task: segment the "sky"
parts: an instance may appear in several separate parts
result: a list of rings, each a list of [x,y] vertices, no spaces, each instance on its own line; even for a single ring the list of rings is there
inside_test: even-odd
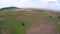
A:
[[[60,10],[60,0],[0,0],[0,8],[4,7],[15,6],[21,8],[40,8],[49,9],[56,10]]]

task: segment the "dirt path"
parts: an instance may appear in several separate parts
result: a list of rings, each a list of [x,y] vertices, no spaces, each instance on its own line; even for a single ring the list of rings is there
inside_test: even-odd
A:
[[[44,17],[39,14],[34,14],[36,15],[38,19],[36,23],[32,25],[31,26],[27,31],[27,34],[57,34],[57,33],[54,28],[54,25],[52,24],[47,25],[46,22],[45,18],[42,18]]]

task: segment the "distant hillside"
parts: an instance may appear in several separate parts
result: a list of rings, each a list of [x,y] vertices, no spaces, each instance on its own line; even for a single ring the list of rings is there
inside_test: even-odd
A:
[[[0,10],[2,10],[13,9],[14,8],[14,9],[18,7],[3,7],[5,8],[1,8]]]

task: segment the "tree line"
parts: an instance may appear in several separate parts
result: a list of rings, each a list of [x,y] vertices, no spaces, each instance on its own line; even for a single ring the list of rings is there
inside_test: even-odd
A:
[[[16,7],[4,7],[0,9],[0,10],[4,10],[9,9],[18,8]]]

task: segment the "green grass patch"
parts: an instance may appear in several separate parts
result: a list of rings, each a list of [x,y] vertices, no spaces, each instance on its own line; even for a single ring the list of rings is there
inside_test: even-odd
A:
[[[25,26],[23,26],[21,25],[22,21],[22,20],[15,18],[11,18],[10,17],[6,18],[6,20],[4,22],[4,23],[6,26],[5,28],[3,25],[3,28],[4,30],[9,29],[11,30],[10,34],[25,34],[26,30],[30,25],[31,24],[27,21],[23,22],[25,23]]]
[[[2,30],[6,30],[9,29],[10,31],[11,32],[6,34],[25,34],[26,30],[28,29],[31,24],[30,20],[23,21],[23,19],[19,19],[17,18],[11,17],[11,15],[16,14],[20,14],[24,16],[25,15],[30,13],[21,12],[17,12],[15,13],[8,11],[2,11],[1,10],[0,15],[4,15],[5,17],[4,16],[5,20],[4,21],[0,21],[0,25],[4,25],[2,26],[0,26],[0,32],[1,30],[0,34],[2,33]],[[36,20],[36,17],[34,16],[29,17],[31,18],[32,22]],[[22,26],[21,22],[22,24],[24,21],[25,25],[26,26]]]
[[[30,16],[30,20],[28,20],[32,23],[35,23],[33,22],[37,21],[37,17],[35,16]]]
[[[55,25],[56,29],[55,27],[56,31],[60,32],[60,26],[59,22],[60,24],[60,19],[56,18],[58,17],[53,17],[49,18],[49,16],[47,19],[49,23],[51,22],[55,24],[56,26]]]

